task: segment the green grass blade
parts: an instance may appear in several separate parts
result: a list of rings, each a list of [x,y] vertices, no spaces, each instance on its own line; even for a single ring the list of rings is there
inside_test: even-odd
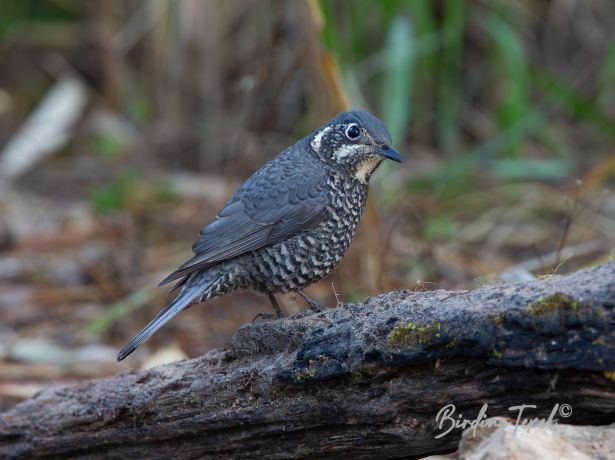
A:
[[[147,287],[132,293],[125,298],[113,304],[106,310],[104,314],[100,316],[88,324],[86,328],[86,334],[91,337],[96,337],[103,333],[115,322],[121,319],[131,312],[148,304],[154,298],[154,288]]]
[[[532,72],[533,79],[538,87],[544,91],[555,104],[569,111],[573,116],[590,122],[603,130],[603,133],[612,137],[615,136],[615,121],[605,113],[601,109],[595,101],[586,98],[566,83],[540,68],[534,68]]]
[[[437,137],[442,149],[449,150],[455,147],[458,141],[459,112],[460,98],[460,78],[463,47],[463,34],[465,22],[465,3],[455,0],[446,0],[444,4],[443,17],[442,43],[441,60],[438,68]]]
[[[385,73],[383,81],[383,118],[390,131],[393,142],[396,146],[401,142],[407,131],[411,113],[411,90],[414,76],[415,42],[410,21],[403,17],[396,17],[389,29],[386,45],[386,54]]]
[[[498,110],[499,129],[506,130],[526,118],[531,111],[531,107],[529,103],[529,66],[523,43],[518,31],[505,16],[499,13],[494,13],[488,16],[486,27],[494,46],[494,51],[492,56],[493,66],[499,78],[500,100]],[[518,156],[523,138],[521,137],[510,137],[505,150],[509,157]]]

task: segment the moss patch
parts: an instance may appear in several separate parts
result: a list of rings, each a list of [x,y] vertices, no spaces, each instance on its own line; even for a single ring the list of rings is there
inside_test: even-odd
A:
[[[562,293],[557,293],[548,297],[541,297],[535,301],[527,305],[526,309],[527,313],[538,316],[546,315],[562,311],[565,312],[573,312],[577,313],[581,307],[581,303]]]
[[[398,349],[408,348],[432,343],[434,339],[441,337],[441,324],[438,322],[432,322],[429,324],[425,324],[413,322],[397,325],[391,330],[387,336],[387,344],[389,348]]]
[[[295,372],[293,375],[293,379],[297,382],[301,383],[306,382],[312,379],[316,376],[317,364],[315,360],[310,360],[308,368],[300,371]]]
[[[604,371],[603,373],[606,378],[612,382],[615,382],[615,371]]]

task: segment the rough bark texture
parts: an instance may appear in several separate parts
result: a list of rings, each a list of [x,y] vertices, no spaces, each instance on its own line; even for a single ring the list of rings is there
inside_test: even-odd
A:
[[[393,458],[419,456],[455,450],[462,430],[458,428],[440,439],[436,413],[451,402],[466,419],[475,417],[484,403],[488,403],[487,416],[515,416],[508,407],[531,403],[538,407],[527,414],[533,417],[547,417],[556,403],[572,405],[573,414],[564,422],[578,424],[615,423],[615,385],[612,372],[615,368],[615,262],[596,268],[521,284],[491,285],[474,291],[390,292],[354,305],[347,305],[318,314],[306,312],[289,319],[245,325],[233,337],[228,349],[214,350],[201,357],[148,370],[126,372],[109,379],[95,380],[74,386],[49,388],[0,416],[0,456],[11,458],[117,456],[139,458],[348,458]]]

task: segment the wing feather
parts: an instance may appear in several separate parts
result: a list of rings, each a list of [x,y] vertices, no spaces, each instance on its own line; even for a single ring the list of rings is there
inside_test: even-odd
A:
[[[245,182],[221,211],[217,214],[216,219],[201,230],[199,237],[192,247],[194,256],[161,282],[161,285],[186,276],[193,272],[218,263],[284,240],[302,231],[312,228],[322,220],[326,213],[329,199],[326,172],[320,160],[295,145],[264,166]]]

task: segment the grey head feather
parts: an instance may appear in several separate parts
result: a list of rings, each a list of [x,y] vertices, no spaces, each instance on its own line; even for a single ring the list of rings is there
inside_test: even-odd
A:
[[[357,123],[368,131],[377,144],[381,146],[391,146],[392,143],[390,135],[385,125],[380,119],[365,111],[359,110],[350,110],[352,111],[343,112],[339,114],[327,124],[328,126],[339,124]]]

